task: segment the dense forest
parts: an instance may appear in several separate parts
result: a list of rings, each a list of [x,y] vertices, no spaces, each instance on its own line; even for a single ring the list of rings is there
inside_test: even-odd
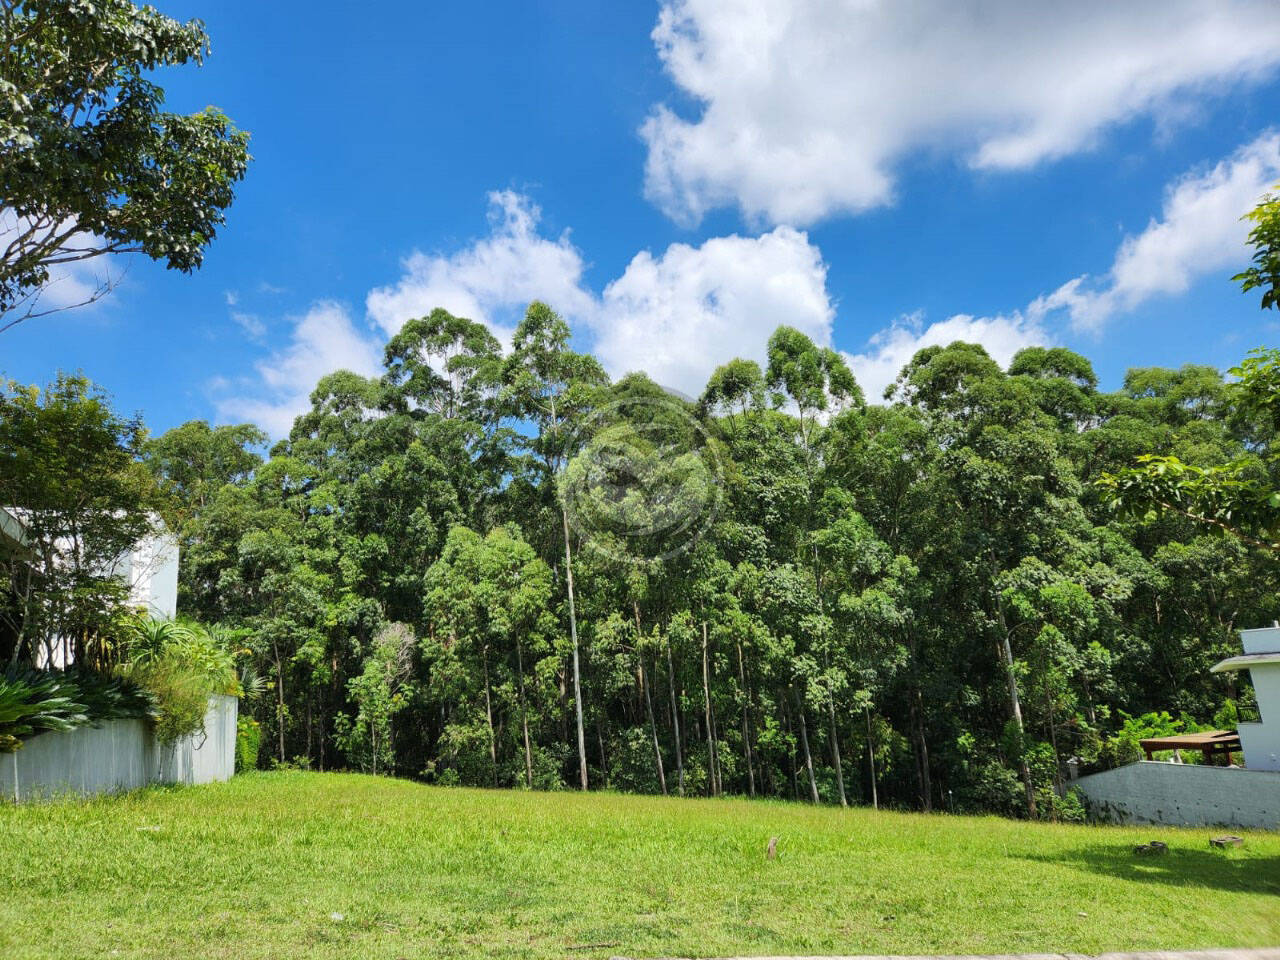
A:
[[[1235,401],[1233,384],[1209,366],[1131,369],[1116,393],[1100,392],[1089,360],[1063,348],[1027,348],[1002,370],[981,347],[960,342],[919,351],[882,398],[865,398],[840,355],[783,326],[768,341],[766,367],[739,358],[714,371],[701,398],[680,398],[636,372],[612,383],[594,357],[573,351],[568,327],[547,305],[533,303],[506,350],[483,325],[439,311],[409,322],[387,345],[380,379],[340,371],[322,379],[288,437],[270,448],[256,426],[190,422],[157,436],[117,414],[86,380],[65,375],[43,392],[10,386],[5,394],[7,445],[42,444],[31,471],[59,474],[57,497],[80,475],[118,526],[147,511],[159,512],[181,539],[180,614],[215,628],[240,657],[245,703],[263,737],[256,762],[393,773],[438,783],[547,789],[581,786],[690,795],[722,793],[1069,818],[1081,813],[1065,784],[1069,758],[1087,768],[1132,760],[1141,732],[1233,723],[1250,694],[1207,668],[1237,650],[1236,629],[1268,623],[1280,613],[1271,552],[1171,511],[1118,513],[1098,479],[1154,452],[1202,468],[1265,457],[1271,433]],[[86,656],[109,661],[114,620],[81,620],[74,632]]]

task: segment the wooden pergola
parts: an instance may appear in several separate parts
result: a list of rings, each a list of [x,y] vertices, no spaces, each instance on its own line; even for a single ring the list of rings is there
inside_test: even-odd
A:
[[[1139,741],[1148,761],[1153,760],[1153,752],[1157,750],[1200,750],[1206,764],[1212,765],[1216,756],[1226,756],[1226,765],[1230,765],[1232,752],[1241,752],[1241,744],[1238,734],[1234,731],[1215,730],[1197,733],[1144,739]]]

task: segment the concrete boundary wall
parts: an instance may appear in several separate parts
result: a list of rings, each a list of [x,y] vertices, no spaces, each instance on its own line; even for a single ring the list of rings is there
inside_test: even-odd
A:
[[[1121,823],[1156,824],[1175,826],[1230,826],[1243,828],[1280,829],[1280,772],[1250,770],[1241,768],[1142,761],[1112,770],[1082,777],[1069,783],[1084,795],[1091,815],[1098,819]]]
[[[210,698],[204,733],[184,738],[166,746],[156,742],[150,722],[135,719],[107,721],[96,727],[84,727],[65,732],[49,732],[30,738],[13,754],[0,754],[0,798],[11,801],[44,799],[67,794],[86,795],[124,791],[156,783],[196,784],[229,779],[234,771],[238,705],[236,697],[217,695]]]

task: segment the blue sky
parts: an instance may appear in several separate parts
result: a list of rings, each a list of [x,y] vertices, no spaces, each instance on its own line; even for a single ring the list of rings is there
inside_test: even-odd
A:
[[[580,346],[597,350],[614,373],[643,366],[660,381],[694,394],[711,368],[735,355],[759,356],[771,328],[786,321],[845,352],[869,393],[876,393],[918,345],[958,338],[981,341],[1001,361],[1026,343],[1064,343],[1091,357],[1106,387],[1116,387],[1129,365],[1232,364],[1250,347],[1277,340],[1272,321],[1228,280],[1247,260],[1239,217],[1280,172],[1280,6],[1269,2],[987,3],[677,0],[667,3],[524,2],[480,4],[384,3],[374,16],[342,3],[159,2],[164,13],[205,19],[214,47],[205,67],[164,73],[171,109],[219,105],[252,135],[253,164],[202,271],[187,277],[135,259],[107,301],[30,322],[0,336],[0,372],[24,382],[45,382],[57,369],[82,370],[158,431],[191,418],[258,421],[280,436],[319,375],[341,365],[373,373],[381,343],[405,319],[439,304],[508,331],[530,297],[546,298],[572,321]]]

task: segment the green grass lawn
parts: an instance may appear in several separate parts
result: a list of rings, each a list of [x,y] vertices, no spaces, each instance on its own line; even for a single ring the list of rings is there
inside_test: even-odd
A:
[[[342,957],[346,958],[695,956],[776,953],[973,953],[1223,947],[1280,944],[1280,836],[1251,832],[1239,850],[1210,850],[1208,830],[1130,829],[1029,824],[995,819],[829,809],[777,803],[463,790],[351,775],[264,772],[209,786],[150,790],[119,797],[0,808],[0,956],[6,959],[107,957],[210,958]],[[1172,848],[1163,858],[1135,858],[1135,842],[1161,838]],[[766,842],[780,836],[778,859],[764,859]]]

